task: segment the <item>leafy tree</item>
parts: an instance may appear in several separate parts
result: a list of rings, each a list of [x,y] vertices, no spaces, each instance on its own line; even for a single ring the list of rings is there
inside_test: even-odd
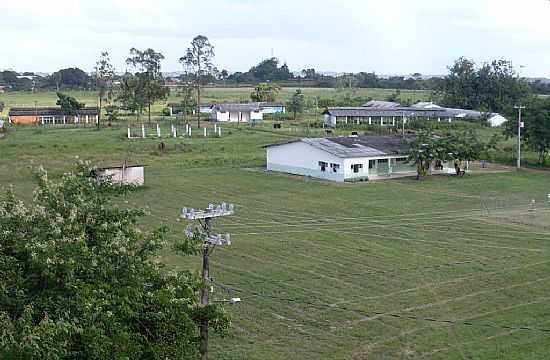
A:
[[[161,62],[164,58],[163,54],[156,52],[151,48],[141,51],[133,47],[130,51],[130,57],[127,58],[126,63],[138,70],[134,75],[138,80],[130,84],[139,86],[143,88],[144,96],[135,97],[135,100],[143,102],[142,108],[148,107],[148,120],[151,121],[151,106],[156,101],[166,99],[169,93],[169,89],[164,86],[164,80],[161,71]],[[133,92],[141,94],[141,90],[137,89]]]
[[[298,113],[302,113],[304,111],[305,103],[305,98],[303,94],[301,89],[297,89],[290,99],[287,103],[287,108],[289,111],[293,113],[294,119],[295,121]]]
[[[180,58],[180,63],[182,63],[186,70],[194,75],[193,78],[194,86],[196,87],[197,95],[196,111],[197,115],[197,125],[200,129],[200,114],[201,90],[205,77],[214,73],[217,70],[213,64],[214,52],[214,48],[209,41],[208,38],[202,35],[198,35],[192,40],[191,45],[186,51],[186,55]]]
[[[98,98],[99,108],[97,125],[98,129],[100,127],[102,107],[103,101],[112,99],[113,95],[113,84],[115,73],[113,65],[111,63],[108,52],[102,52],[99,59],[96,63],[95,69],[95,73],[96,89],[98,92]]]
[[[84,103],[81,103],[73,97],[59,92],[57,92],[58,99],[56,103],[59,107],[60,106],[64,114],[74,116],[78,114],[78,110],[82,109],[85,105]]]
[[[87,73],[82,70],[78,68],[65,68],[67,69],[62,69],[54,73],[48,78],[50,85],[55,85],[56,90],[58,91],[61,89],[90,89],[92,86],[92,79]]]
[[[144,211],[115,205],[115,197],[124,193],[126,189],[90,178],[90,168],[81,163],[74,171],[65,174],[57,181],[51,180],[43,170],[38,173],[38,184],[32,203],[25,205],[10,191],[4,201],[0,201],[0,329],[0,359],[194,359],[198,357],[198,337],[197,324],[206,317],[216,331],[224,332],[229,324],[222,308],[216,305],[202,307],[197,304],[198,292],[201,286],[197,276],[187,272],[168,272],[155,258],[158,252],[165,244],[165,228],[147,231],[137,224]]]
[[[275,84],[265,83],[259,83],[251,94],[252,101],[261,102],[273,102],[275,101],[280,90],[280,86]]]
[[[229,72],[225,69],[223,69],[219,74],[220,78],[223,82],[224,88],[226,85],[226,81],[229,76]]]
[[[147,96],[145,88],[142,83],[145,78],[136,76],[130,73],[125,73],[121,79],[121,82],[116,100],[120,103],[122,108],[139,116],[141,115],[147,101]]]
[[[184,81],[180,90],[179,91],[178,95],[181,96],[181,106],[184,116],[191,114],[196,107],[197,103],[196,102],[196,98],[193,93],[194,93],[194,87],[193,82],[189,81]]]
[[[416,179],[418,180],[422,177],[426,176],[431,168],[431,165],[434,160],[440,159],[445,150],[441,148],[440,143],[432,136],[431,132],[421,132],[411,144],[410,152],[408,158],[408,162],[416,165],[417,169],[417,175]]]
[[[2,101],[0,101],[0,113],[3,112],[5,105],[6,104]]]
[[[449,75],[445,78],[443,86],[443,104],[449,106],[470,109],[484,109],[490,112],[497,112],[506,114],[510,114],[512,110],[512,106],[528,96],[529,92],[529,87],[524,79],[520,79],[512,66],[511,62],[503,60],[498,60],[488,63],[477,69],[473,61],[460,57],[450,69]]]

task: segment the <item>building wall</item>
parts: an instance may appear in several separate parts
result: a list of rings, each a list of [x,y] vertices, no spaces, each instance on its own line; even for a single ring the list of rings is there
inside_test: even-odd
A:
[[[16,125],[19,124],[36,124],[37,122],[37,117],[35,116],[10,116],[9,118],[9,122],[12,124]]]
[[[105,169],[98,174],[101,176],[110,176],[113,183],[116,184],[120,184],[140,186],[144,186],[144,167],[137,166],[135,167],[128,167],[124,169],[120,168]]]
[[[339,158],[303,142],[296,142],[267,148],[267,170],[276,171],[337,181],[344,181],[344,177],[343,160]],[[320,160],[328,164],[325,171],[321,171],[319,164]],[[340,167],[337,172],[333,172],[330,164],[336,164]]]

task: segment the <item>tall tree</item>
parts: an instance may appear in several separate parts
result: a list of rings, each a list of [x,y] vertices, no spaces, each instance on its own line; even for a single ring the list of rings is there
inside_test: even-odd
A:
[[[191,45],[186,51],[186,55],[180,58],[180,63],[182,63],[186,70],[194,75],[193,79],[197,94],[196,114],[197,116],[197,125],[200,129],[200,121],[201,89],[204,79],[217,71],[213,64],[214,52],[214,48],[211,44],[206,36],[198,35],[192,40]]]
[[[116,101],[120,102],[122,108],[136,114],[136,117],[140,117],[147,102],[147,96],[145,87],[143,83],[145,77],[139,77],[130,73],[125,73],[121,79],[119,90],[116,99]]]
[[[161,71],[161,61],[165,58],[162,54],[150,48],[143,51],[141,51],[133,47],[130,51],[130,57],[127,58],[126,63],[133,66],[137,71],[134,75],[139,79],[138,84],[142,86],[145,93],[145,105],[148,109],[148,120],[151,121],[151,106],[155,101],[165,99],[169,93],[169,89],[164,86],[164,80]]]
[[[108,52],[102,52],[99,59],[96,63],[95,70],[95,75],[96,87],[98,94],[98,104],[99,106],[97,126],[99,128],[100,126],[103,101],[109,101],[113,96],[113,84],[115,73],[114,67],[111,63]]]
[[[52,74],[49,78],[50,84],[55,85],[57,92],[61,89],[89,89],[93,87],[93,83],[91,77],[87,73],[82,70],[78,68],[66,68]]]
[[[267,83],[259,83],[251,94],[252,101],[261,102],[274,102],[276,99],[280,90],[280,86],[275,84]]]
[[[287,103],[287,106],[288,110],[292,112],[294,117],[295,121],[298,113],[302,113],[304,111],[305,103],[305,98],[303,94],[301,89],[297,89],[290,99]]]

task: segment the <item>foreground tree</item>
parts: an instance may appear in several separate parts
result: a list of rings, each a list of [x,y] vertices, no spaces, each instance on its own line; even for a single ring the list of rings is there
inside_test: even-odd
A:
[[[165,230],[143,231],[143,226],[138,226],[138,220],[144,211],[115,206],[112,198],[125,189],[99,182],[89,177],[90,169],[82,164],[73,172],[67,173],[58,181],[52,181],[43,170],[38,173],[38,185],[31,205],[25,205],[10,192],[0,204],[0,329],[0,359],[193,359],[198,357],[198,340],[197,323],[206,316],[215,330],[222,331],[229,325],[223,311],[219,306],[199,307],[197,301],[200,282],[189,272],[168,272],[154,258],[164,244]]]
[[[259,83],[251,94],[251,100],[258,102],[274,102],[278,95],[281,88],[277,84],[263,83]]]
[[[200,129],[200,119],[201,87],[206,78],[207,78],[217,71],[213,64],[214,52],[214,48],[209,41],[208,38],[202,35],[198,35],[191,41],[191,47],[186,50],[186,55],[180,58],[180,62],[188,72],[192,74],[193,83],[196,88],[197,94],[196,112],[197,118],[197,125]]]
[[[113,84],[115,73],[114,67],[111,63],[108,52],[102,52],[100,57],[96,64],[95,69],[95,73],[96,89],[98,93],[98,116],[97,127],[100,127],[102,108],[103,101],[108,101],[112,99],[113,95]]]
[[[143,92],[144,96],[135,97],[136,100],[144,102],[142,108],[148,108],[148,121],[151,122],[151,107],[154,102],[165,99],[169,93],[169,89],[164,86],[164,79],[161,70],[161,62],[164,58],[163,54],[156,52],[151,48],[141,51],[133,47],[130,51],[130,57],[127,58],[126,63],[133,66],[138,71],[133,75],[138,79],[132,83],[142,88],[142,90],[138,89],[133,90],[137,93]]]
[[[297,119],[297,115],[298,113],[302,113],[304,111],[305,103],[305,98],[303,94],[301,89],[297,89],[290,99],[287,103],[287,109],[291,112],[293,113],[294,119],[295,120]]]

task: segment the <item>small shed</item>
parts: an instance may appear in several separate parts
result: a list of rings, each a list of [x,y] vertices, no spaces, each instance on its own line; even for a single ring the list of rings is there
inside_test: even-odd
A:
[[[113,184],[127,185],[140,186],[144,186],[144,165],[122,165],[124,166],[105,167],[96,169],[95,176],[98,180],[102,180],[108,178],[110,178]]]

